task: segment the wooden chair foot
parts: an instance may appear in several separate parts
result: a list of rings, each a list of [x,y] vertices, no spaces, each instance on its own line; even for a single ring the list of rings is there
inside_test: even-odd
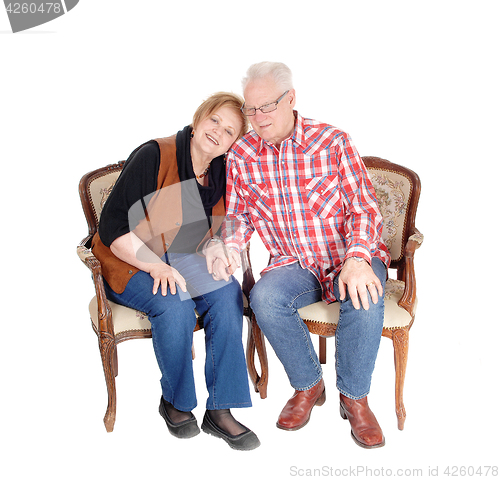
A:
[[[104,417],[104,422],[107,432],[113,432],[116,416],[116,394],[115,373],[117,373],[116,348],[114,337],[108,334],[101,333],[99,336],[99,345],[102,361],[108,395],[108,403],[106,413]]]
[[[393,331],[393,340],[395,364],[396,382],[395,397],[396,409],[396,413],[398,421],[398,429],[403,430],[406,417],[406,413],[403,401],[403,392],[406,370],[408,356],[409,342],[409,329],[399,329]]]
[[[108,409],[105,416],[104,417],[104,422],[106,430],[109,433],[113,432],[116,416],[116,412],[110,412],[108,407]]]
[[[406,412],[404,406],[403,407],[402,405],[400,410],[396,412],[398,421],[398,429],[402,431],[404,428],[404,426],[406,418]]]

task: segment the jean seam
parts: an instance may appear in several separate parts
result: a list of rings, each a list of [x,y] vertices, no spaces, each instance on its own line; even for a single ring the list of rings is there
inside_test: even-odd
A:
[[[212,387],[212,394],[213,402],[214,406],[217,406],[217,398],[216,387],[217,379],[216,375],[215,356],[213,341],[214,330],[213,329],[214,323],[213,318],[210,312],[210,304],[204,296],[201,297],[208,307],[205,315],[208,315],[210,319],[209,325],[210,331],[210,352],[212,367],[213,382]]]
[[[364,394],[363,394],[360,396],[354,396],[350,394],[345,391],[338,385],[337,384],[337,388],[342,395],[344,395],[344,396],[354,400],[359,400],[369,395],[370,390],[369,390]]]
[[[297,295],[293,299],[287,307],[288,308],[293,308],[296,322],[302,331],[303,337],[308,347],[309,354],[309,358],[311,362],[316,370],[318,376],[311,384],[306,387],[297,388],[295,387],[293,388],[299,391],[303,391],[308,390],[317,384],[321,380],[323,373],[320,365],[315,360],[316,353],[314,350],[314,355],[312,354],[311,349],[312,346],[309,331],[303,320],[300,316],[297,308],[293,306],[293,305],[298,298],[306,294],[319,291],[323,291],[321,287],[304,291]]]

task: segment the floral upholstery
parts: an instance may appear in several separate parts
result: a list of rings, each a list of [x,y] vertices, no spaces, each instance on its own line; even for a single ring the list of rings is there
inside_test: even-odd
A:
[[[411,183],[404,175],[390,171],[374,169],[370,169],[371,180],[377,196],[380,210],[384,219],[384,226],[382,234],[383,239],[390,252],[392,260],[397,260],[401,259],[404,253],[404,246],[402,243],[402,237],[408,204],[408,199],[411,193]]]
[[[121,171],[113,171],[97,178],[90,183],[89,188],[89,192],[96,220],[99,220],[104,204],[112,190]]]
[[[150,323],[146,314],[137,310],[125,307],[108,300],[109,305],[112,311],[113,324],[115,336],[124,332],[135,331],[150,331],[151,327]],[[88,191],[94,214],[97,221],[98,222],[104,205],[112,190],[121,171],[120,170],[108,172],[96,178],[88,185]],[[98,313],[97,298],[95,295],[90,302],[89,307],[90,314],[94,328],[98,329]],[[92,251],[82,246],[77,246],[77,253],[81,260],[85,263],[86,258],[93,257]]]

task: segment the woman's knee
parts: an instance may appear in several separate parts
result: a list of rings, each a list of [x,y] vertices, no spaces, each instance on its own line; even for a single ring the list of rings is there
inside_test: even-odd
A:
[[[178,296],[172,295],[169,291],[165,297],[159,291],[149,302],[147,314],[151,323],[162,324],[171,324],[179,328],[194,329],[196,323],[195,304],[190,300],[186,300],[182,301]]]
[[[217,310],[221,308],[231,314],[238,312],[240,312],[242,316],[243,306],[243,293],[239,282],[233,277],[231,277],[231,281],[221,284],[220,288],[202,296],[207,301],[207,306],[212,310]]]

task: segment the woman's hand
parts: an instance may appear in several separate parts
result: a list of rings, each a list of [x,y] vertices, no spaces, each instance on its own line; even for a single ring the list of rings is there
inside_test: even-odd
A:
[[[185,293],[187,290],[185,280],[179,272],[169,265],[164,262],[141,241],[133,232],[130,232],[117,238],[110,246],[111,251],[120,259],[148,273],[154,279],[153,292],[155,296],[160,287],[163,296],[167,295],[169,285],[172,294],[175,295],[177,284]],[[140,260],[137,258],[137,254],[140,250]]]
[[[216,280],[222,280],[228,281],[230,277],[236,270],[240,266],[239,263],[240,258],[237,252],[233,250],[228,251],[229,263],[226,267],[226,263],[219,257],[215,257],[214,261],[211,263],[212,268],[210,273],[212,273],[212,277]]]
[[[180,287],[183,292],[187,291],[185,279],[182,276],[176,269],[162,262],[160,263],[156,263],[150,264],[150,267],[146,270],[154,280],[153,289],[152,293],[156,295],[161,286],[161,295],[166,296],[168,292],[168,287],[170,287],[170,291],[172,295],[176,295],[176,284]]]
[[[230,277],[240,266],[240,255],[234,250],[228,249],[221,240],[209,242],[204,250],[207,263],[207,270],[212,275],[215,280],[223,280],[228,281]]]

